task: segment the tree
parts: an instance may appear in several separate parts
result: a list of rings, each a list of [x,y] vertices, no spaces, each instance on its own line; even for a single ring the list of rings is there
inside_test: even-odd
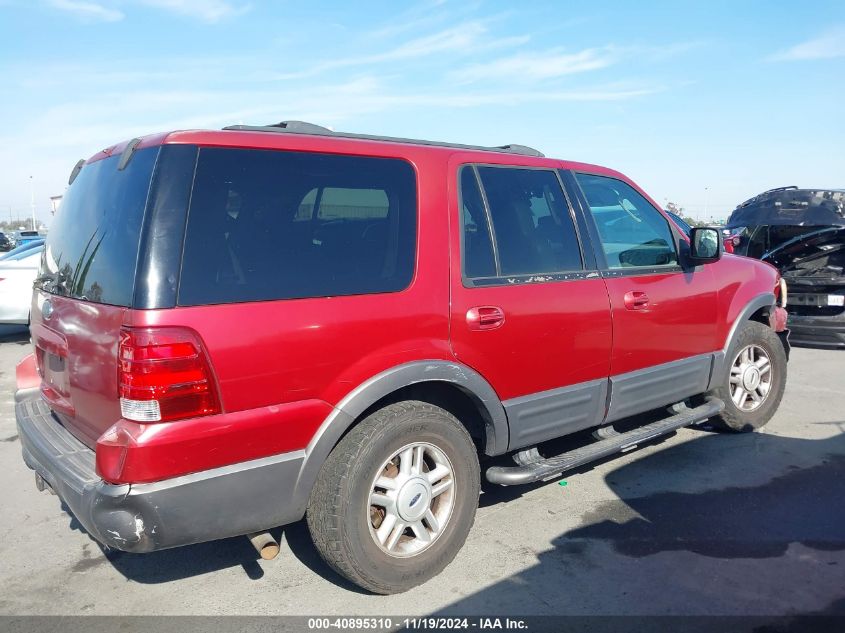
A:
[[[667,202],[666,206],[668,210],[674,213],[682,218],[688,225],[693,226],[698,226],[702,224],[700,221],[693,218],[685,214],[685,209],[679,205],[673,202]]]

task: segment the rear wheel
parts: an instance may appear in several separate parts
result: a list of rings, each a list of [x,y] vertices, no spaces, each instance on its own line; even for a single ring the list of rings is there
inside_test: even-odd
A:
[[[323,467],[309,501],[307,523],[316,547],[326,562],[347,579],[372,592],[385,594],[401,592],[426,581],[441,572],[463,545],[474,520],[480,488],[480,473],[476,449],[467,431],[456,418],[441,408],[423,402],[407,401],[388,406],[370,415],[349,432],[333,450]]]
[[[749,321],[743,325],[727,355],[729,366],[722,383],[711,393],[725,402],[725,411],[711,421],[719,429],[737,432],[747,432],[759,429],[769,421],[779,406],[785,388],[787,372],[787,360],[782,344],[772,329],[756,321]]]

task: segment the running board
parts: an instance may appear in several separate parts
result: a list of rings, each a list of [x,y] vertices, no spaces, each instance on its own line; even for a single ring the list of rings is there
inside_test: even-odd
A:
[[[486,479],[492,483],[503,485],[520,485],[554,478],[566,471],[620,452],[625,452],[649,440],[672,432],[680,428],[701,422],[720,413],[724,408],[724,404],[720,399],[710,398],[706,403],[691,409],[686,409],[674,415],[627,432],[612,436],[551,458],[543,458],[535,451],[537,459],[509,467],[495,466],[486,470]]]

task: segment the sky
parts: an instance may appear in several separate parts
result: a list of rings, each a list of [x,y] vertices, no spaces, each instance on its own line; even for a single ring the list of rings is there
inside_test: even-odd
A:
[[[161,131],[305,120],[344,131],[490,145],[517,143],[532,146],[553,157],[601,164],[626,173],[662,205],[671,200],[699,219],[726,217],[738,203],[766,189],[781,186],[845,188],[845,4],[842,0],[673,2],[570,0],[516,3],[478,0],[405,2],[310,2],[242,0],[0,0],[0,219],[29,213],[33,193],[38,217],[49,224],[50,196],[62,194],[74,162],[121,140]]]

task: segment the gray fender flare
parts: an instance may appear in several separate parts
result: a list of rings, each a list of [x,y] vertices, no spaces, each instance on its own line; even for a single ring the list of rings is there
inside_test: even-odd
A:
[[[367,380],[343,398],[321,425],[305,450],[305,457],[295,486],[294,501],[304,514],[310,493],[315,483],[321,467],[341,437],[360,415],[379,400],[403,387],[422,382],[441,381],[457,386],[475,401],[484,418],[486,441],[484,452],[489,455],[506,453],[508,442],[508,427],[506,414],[498,395],[486,380],[477,372],[462,364],[440,360],[410,362],[389,369]]]
[[[741,311],[732,325],[722,349],[714,354],[713,366],[708,387],[708,391],[717,387],[725,377],[726,372],[729,371],[729,364],[728,353],[739,331],[741,325],[749,320],[753,314],[762,308],[770,308],[775,305],[776,300],[773,293],[763,293],[754,297]]]

